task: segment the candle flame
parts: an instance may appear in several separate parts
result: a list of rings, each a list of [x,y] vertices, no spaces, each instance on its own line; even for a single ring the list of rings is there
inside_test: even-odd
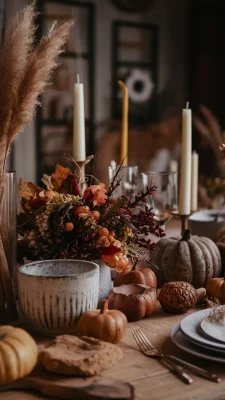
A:
[[[189,102],[186,102],[186,109],[189,109]]]
[[[80,82],[79,78],[79,74],[77,74],[77,81],[78,85]]]

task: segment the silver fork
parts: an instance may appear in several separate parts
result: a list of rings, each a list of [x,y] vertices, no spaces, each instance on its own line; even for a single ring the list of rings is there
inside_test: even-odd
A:
[[[135,340],[143,354],[147,356],[148,357],[152,357],[161,359],[163,365],[167,367],[167,368],[184,382],[188,384],[192,384],[193,380],[190,376],[185,373],[183,367],[179,366],[167,359],[163,359],[163,353],[153,347],[147,338],[140,329],[131,330]]]
[[[142,331],[138,328],[139,329],[132,330],[133,335],[138,345],[141,350],[146,356],[153,357],[158,357],[162,359],[164,363],[169,363],[173,368],[178,367],[181,372],[186,368],[198,375],[202,377],[213,381],[218,383],[222,380],[215,374],[213,374],[204,369],[169,354],[165,355],[161,352],[153,347],[149,340]],[[175,364],[180,364],[179,366]],[[185,374],[187,378],[187,376],[189,375]],[[186,383],[191,383],[190,381]],[[183,380],[183,375],[182,378]]]

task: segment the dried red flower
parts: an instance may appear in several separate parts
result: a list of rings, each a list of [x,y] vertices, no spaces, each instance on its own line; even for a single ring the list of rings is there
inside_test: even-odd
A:
[[[83,198],[86,202],[91,203],[93,203],[94,206],[104,204],[107,198],[105,186],[103,183],[101,183],[97,185],[93,185],[87,188],[84,193]]]

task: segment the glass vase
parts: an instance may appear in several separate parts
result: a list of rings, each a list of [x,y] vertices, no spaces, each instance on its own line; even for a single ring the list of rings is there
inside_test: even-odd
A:
[[[15,172],[8,172],[4,174],[0,174],[0,279],[1,282],[0,287],[0,319],[6,319],[11,321],[17,319],[17,313],[12,281],[16,270],[16,251],[17,245],[16,241],[17,237],[16,230],[16,176]]]
[[[16,252],[17,247],[16,218],[17,213],[16,210],[16,175],[14,171],[13,172],[9,172],[3,175],[0,175],[0,179],[4,179],[5,183],[4,193],[3,197],[3,201],[0,218],[0,231],[7,261],[10,274],[12,276],[14,275],[14,271],[16,267],[16,259],[17,261]]]

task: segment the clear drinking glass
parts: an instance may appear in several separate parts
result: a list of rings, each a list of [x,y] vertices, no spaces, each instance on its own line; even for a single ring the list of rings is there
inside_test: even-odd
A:
[[[149,206],[152,207],[155,214],[154,218],[157,223],[161,226],[166,224],[172,217],[173,212],[177,211],[177,172],[148,172],[146,173],[142,173],[142,178],[143,188],[154,186],[156,187],[156,191],[153,195],[149,196]]]
[[[120,180],[121,178],[120,186],[117,187],[114,193],[114,197],[117,198],[121,196],[126,196],[130,200],[132,201],[137,193],[138,187],[138,166],[122,166],[120,171],[118,175],[118,180]],[[109,169],[109,182],[110,184],[112,180],[115,175],[118,166],[114,168],[110,166]]]

